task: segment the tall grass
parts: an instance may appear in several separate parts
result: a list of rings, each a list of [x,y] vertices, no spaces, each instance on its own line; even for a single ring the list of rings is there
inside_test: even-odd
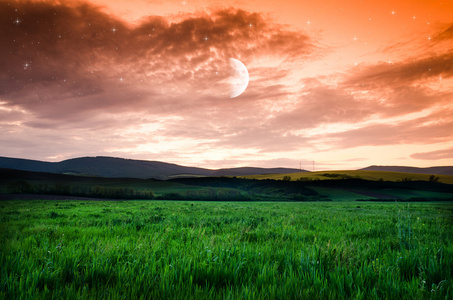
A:
[[[310,203],[282,203],[118,201],[93,202],[73,201],[13,201],[0,203],[0,255],[1,275],[0,298],[8,299],[23,298],[162,299],[212,298],[217,299],[302,299],[306,298],[343,299],[419,298],[452,299],[453,293],[452,203],[418,203],[402,207],[393,203]]]
[[[412,234],[411,221],[410,214],[409,210],[410,204],[407,205],[407,211],[401,210],[399,206],[397,201],[396,204],[398,208],[398,221],[397,225],[398,229],[398,234],[400,245],[401,250],[407,249],[411,249],[412,247],[411,243],[412,241]]]

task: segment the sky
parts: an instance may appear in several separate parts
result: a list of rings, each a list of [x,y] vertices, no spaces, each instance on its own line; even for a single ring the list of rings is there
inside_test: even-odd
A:
[[[300,168],[314,170],[355,169],[375,165],[400,165],[421,167],[453,165],[453,0],[384,1],[380,0],[238,0],[228,1],[206,0],[178,0],[8,1],[0,0],[0,156],[55,161],[84,156],[108,156],[159,161],[214,169],[243,166]],[[244,93],[231,99],[231,83],[235,73],[228,61],[232,58],[241,61],[249,72],[249,81]]]

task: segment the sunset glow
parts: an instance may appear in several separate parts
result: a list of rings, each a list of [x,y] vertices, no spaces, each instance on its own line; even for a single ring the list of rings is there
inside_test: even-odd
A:
[[[354,169],[372,165],[401,165],[423,167],[453,164],[453,1],[329,1],[288,0],[236,1],[187,0],[165,1],[134,0],[122,1],[0,1],[0,156],[56,161],[83,156],[108,156],[161,161],[213,169],[238,166],[312,168],[314,160],[318,169]],[[248,70],[249,81],[244,93],[230,99],[230,57],[240,60]]]

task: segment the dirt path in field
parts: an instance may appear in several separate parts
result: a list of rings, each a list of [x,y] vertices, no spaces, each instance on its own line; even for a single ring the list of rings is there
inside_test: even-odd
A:
[[[76,200],[99,201],[128,201],[124,199],[115,199],[95,198],[81,197],[75,196],[53,195],[30,194],[0,194],[0,201],[13,200]]]

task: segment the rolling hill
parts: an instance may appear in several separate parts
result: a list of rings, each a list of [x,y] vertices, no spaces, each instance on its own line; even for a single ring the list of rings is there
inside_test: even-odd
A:
[[[16,169],[16,170],[62,174],[93,176],[112,178],[143,178],[166,179],[179,177],[208,176],[236,176],[255,175],[277,173],[283,173],[302,172],[298,169],[282,168],[255,168],[249,167],[213,170],[204,168],[190,167],[156,161],[137,160],[109,157],[85,157],[66,160],[59,162],[46,162],[33,160],[3,157],[0,157],[0,168]]]
[[[228,201],[354,201],[358,200],[373,201],[392,201],[396,199],[408,201],[453,201],[453,185],[440,182],[407,180],[403,181],[390,181],[362,179],[354,177],[343,177],[331,176],[339,173],[324,174],[312,179],[291,181],[285,180],[265,180],[247,179],[239,177],[204,177],[176,178],[169,180],[91,177],[39,172],[34,172],[0,168],[0,200],[25,199],[76,199],[71,197],[93,198],[97,200],[102,199],[134,199]],[[389,173],[387,179],[395,179],[396,173],[388,172],[379,173]],[[354,171],[371,173],[376,171]],[[299,174],[312,174],[308,172]]]
[[[292,180],[307,181],[343,179],[352,178],[358,178],[366,180],[375,181],[383,180],[386,181],[429,181],[430,175],[432,174],[410,173],[403,172],[381,171],[359,170],[339,170],[335,171],[325,171],[309,172],[299,173],[301,172],[292,173],[249,175],[242,177],[249,179],[256,179],[263,180],[268,179],[277,180],[281,180],[285,177],[289,176]],[[436,175],[439,182],[450,184],[453,184],[453,175]]]
[[[447,175],[453,175],[453,166],[443,166],[423,168],[414,167],[398,166],[380,166],[375,165],[364,168],[359,170],[370,171],[379,171],[396,172],[411,173],[424,174]]]

